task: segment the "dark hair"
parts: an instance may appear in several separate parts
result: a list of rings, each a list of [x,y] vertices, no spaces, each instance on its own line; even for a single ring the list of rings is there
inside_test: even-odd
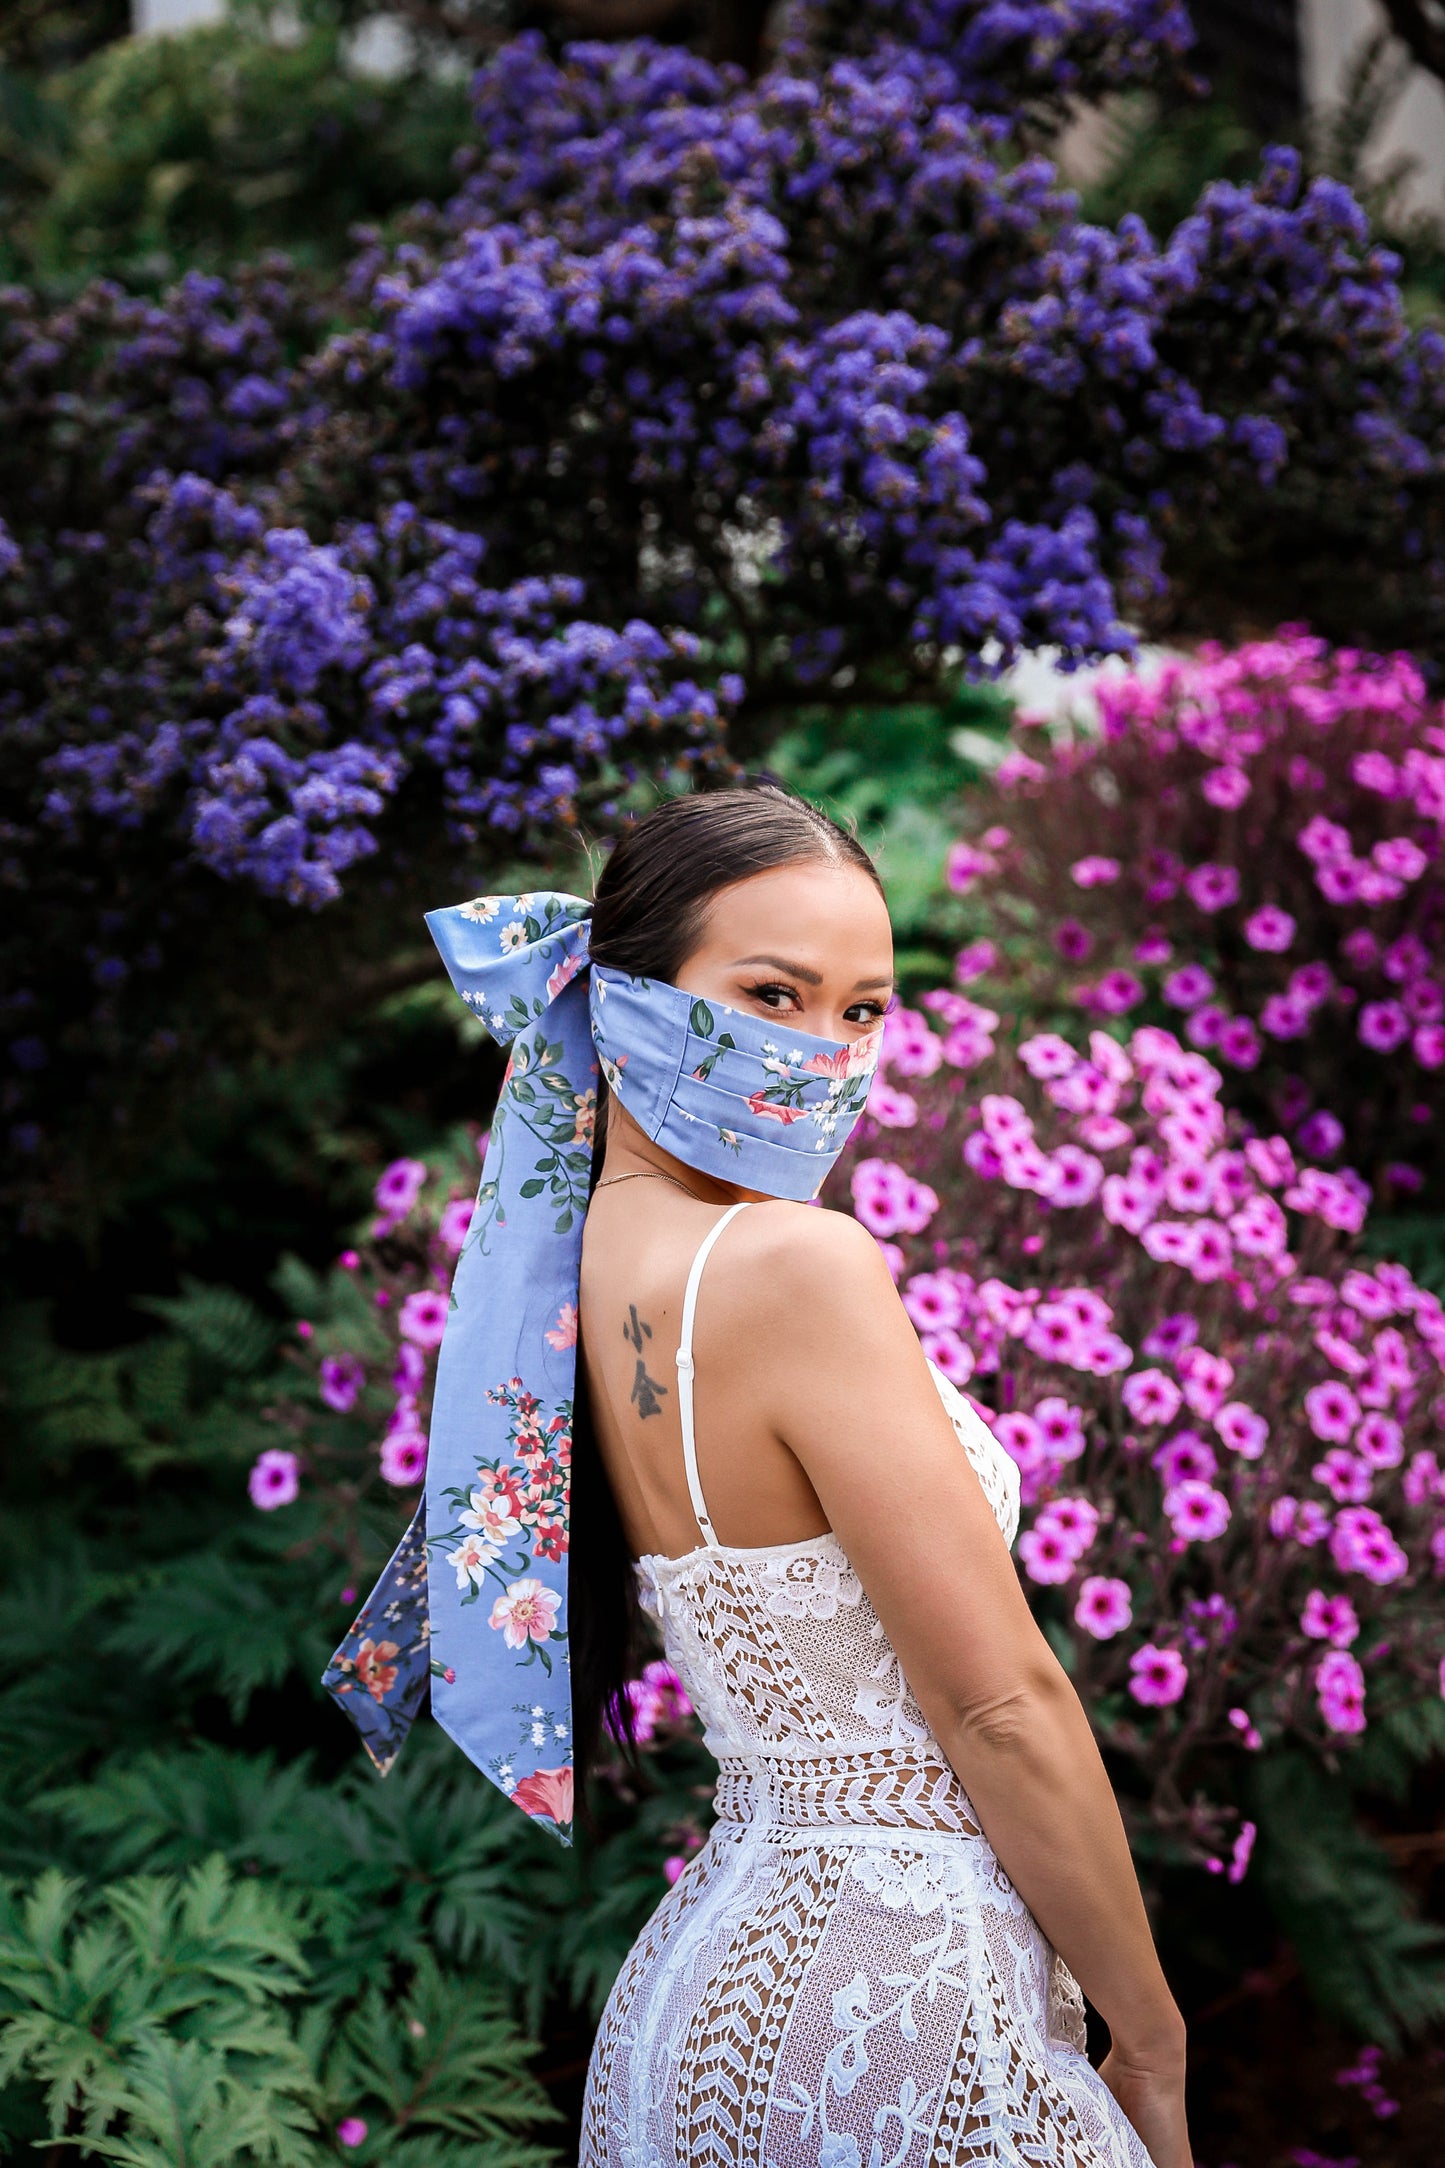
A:
[[[883,889],[873,862],[859,841],[822,811],[766,778],[751,778],[737,787],[669,799],[621,831],[596,882],[590,941],[590,957],[607,967],[671,983],[701,935],[710,904],[721,890],[752,875],[811,860],[857,867]],[[574,1404],[569,1565],[569,1625],[578,1811],[584,1826],[593,1827],[585,1782],[598,1757],[607,1722],[635,1767],[628,1685],[644,1648],[641,1618],[629,1549],[597,1446],[579,1358]],[[592,1180],[598,1180],[605,1144],[605,1085],[600,1081]]]

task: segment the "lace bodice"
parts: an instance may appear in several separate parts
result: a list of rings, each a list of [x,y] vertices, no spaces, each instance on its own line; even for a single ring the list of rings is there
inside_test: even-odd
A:
[[[1153,2162],[1087,2058],[1081,1991],[1002,1869],[966,1792],[924,1719],[876,1612],[834,1534],[754,1548],[719,1543],[697,1479],[691,1388],[691,1333],[700,1265],[737,1206],[712,1227],[689,1276],[678,1362],[684,1460],[703,1543],[676,1559],[651,1554],[636,1563],[640,1597],[659,1623],[668,1655],[700,1713],[719,1771],[713,1828],[637,1939],[610,1994],[589,2064],[579,2168],[1043,2168],[1153,2168]],[[938,1388],[1010,1547],[1019,1527],[1019,1472],[975,1410],[934,1366]]]
[[[958,1790],[877,1617],[836,1536],[830,1533],[792,1543],[748,1548],[708,1542],[676,1559],[653,1554],[636,1562],[641,1600],[660,1625],[667,1654],[703,1719],[706,1743],[724,1771],[720,1810],[738,1798],[737,1758],[793,1748],[796,1760],[816,1765],[810,1788],[836,1776],[836,1800],[852,1819],[861,1805],[874,1812],[884,1803],[863,1784],[864,1770],[926,1769],[932,1805],[926,1826],[961,1827],[958,1808],[940,1818],[945,1793]],[[1010,1546],[1018,1531],[1019,1470],[973,1408],[934,1365],[930,1365],[959,1437]]]

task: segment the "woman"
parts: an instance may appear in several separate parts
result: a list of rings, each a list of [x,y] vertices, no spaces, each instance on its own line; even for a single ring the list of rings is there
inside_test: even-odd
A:
[[[1030,1612],[1008,1551],[1018,1523],[1018,1473],[973,1409],[925,1358],[876,1244],[851,1218],[701,1171],[613,1098],[581,1245],[579,1379],[590,1413],[575,1446],[573,1681],[581,1767],[622,1691],[639,1600],[655,1618],[720,1764],[716,1825],[640,1934],[607,2002],[588,2072],[580,2168],[966,2168],[1009,2162],[1061,2168],[1192,2168],[1184,2118],[1184,2024],[1160,1969],[1115,1800],[1081,1704]],[[778,1074],[866,1066],[893,986],[890,926],[878,878],[863,848],[813,808],[767,786],[664,803],[618,841],[598,882],[589,941],[592,963],[671,986],[774,1032]],[[1109,2026],[1113,2044],[1097,2072],[1085,2058],[1081,1986]]]

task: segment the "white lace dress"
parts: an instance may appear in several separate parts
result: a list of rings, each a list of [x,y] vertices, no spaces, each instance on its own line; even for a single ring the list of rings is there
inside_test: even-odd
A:
[[[659,1621],[668,1655],[699,1711],[720,1772],[713,1829],[640,1933],[611,1991],[588,2066],[579,2168],[1020,2168],[1154,2168],[1148,2152],[1086,2056],[1082,1993],[1001,1867],[965,1792],[924,1720],[878,1618],[834,1535],[757,1548],[716,1542],[697,1479],[691,1420],[691,1323],[700,1266],[732,1210],[709,1231],[689,1278],[678,1361],[685,1462],[704,1544],[677,1559],[648,1555],[637,1566],[643,1602]],[[969,1404],[935,1368],[939,1390],[1009,1544],[1018,1530],[1018,1469]]]

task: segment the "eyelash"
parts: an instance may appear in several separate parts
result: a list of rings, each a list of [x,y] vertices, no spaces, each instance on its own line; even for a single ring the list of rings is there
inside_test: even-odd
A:
[[[799,999],[796,989],[781,982],[763,982],[745,987],[746,992],[755,999],[761,1000],[768,994],[783,994],[792,996],[795,1000]],[[867,1017],[859,1020],[870,1023],[875,1022],[884,1015],[886,1004],[870,999],[865,999],[849,1007],[866,1009],[869,1013]]]

